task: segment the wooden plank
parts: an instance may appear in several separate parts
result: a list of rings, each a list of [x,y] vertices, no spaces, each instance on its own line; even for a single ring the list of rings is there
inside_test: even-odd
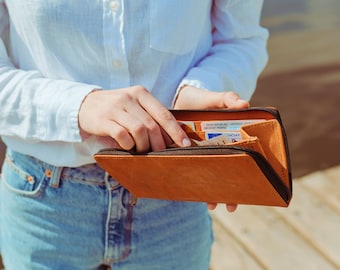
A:
[[[309,181],[309,176],[300,183],[295,184],[294,188],[295,192],[294,202],[288,211],[276,208],[275,210],[286,223],[301,237],[312,247],[317,251],[320,257],[322,257],[330,263],[336,269],[340,269],[340,258],[339,254],[340,246],[340,235],[338,231],[340,227],[340,215],[333,203],[330,204],[325,201],[325,195],[319,196],[315,193],[310,191],[306,186],[305,181]],[[326,182],[326,181],[323,177],[319,177],[319,181],[321,179]],[[318,190],[318,194],[322,194],[322,190]],[[316,180],[313,177],[311,179]]]
[[[221,268],[216,267],[212,270],[225,269],[331,269],[340,269],[340,235],[338,231],[340,227],[340,166],[320,172],[316,172],[293,182],[294,195],[289,208],[246,206],[240,206],[236,213],[230,214],[226,212],[224,206],[219,206],[212,214],[214,223],[219,225],[214,227],[217,244],[213,250],[213,261],[218,262]],[[251,267],[241,267],[239,261],[246,260],[256,264]],[[230,252],[235,246],[243,248],[243,252]],[[226,253],[218,253],[218,249],[227,250]]]
[[[212,250],[212,256],[211,261],[210,270],[215,270],[238,269],[244,269],[259,270],[263,269],[253,258],[250,254],[248,254],[240,243],[234,238],[233,234],[230,234],[225,231],[223,224],[222,224],[215,220],[213,223],[213,228],[215,237],[215,241]]]
[[[322,172],[323,174],[327,175],[327,177],[331,180],[336,181],[336,184],[338,188],[340,185],[340,181],[339,183],[340,179],[339,180],[340,176],[340,166],[335,166],[337,167],[330,168]],[[337,193],[337,197],[339,197],[339,193]],[[335,184],[334,182],[333,184]]]
[[[313,247],[295,230],[288,225],[274,209],[269,207],[247,206],[241,206],[237,212],[231,215],[225,212],[224,207],[220,206],[212,215],[214,220],[223,224],[225,233],[232,235],[244,249],[244,252],[249,253],[262,269],[313,269],[318,270],[335,269],[333,264],[319,254],[318,250]],[[284,209],[289,213],[290,209]],[[223,245],[229,245],[224,242]],[[239,268],[243,270],[248,268]]]
[[[324,202],[330,205],[334,210],[340,214],[340,191],[339,193],[340,187],[340,166],[336,166],[338,167],[331,168],[327,170],[323,171],[316,172],[308,176],[308,179],[305,179],[301,184],[312,193],[313,193],[317,196],[321,197]]]

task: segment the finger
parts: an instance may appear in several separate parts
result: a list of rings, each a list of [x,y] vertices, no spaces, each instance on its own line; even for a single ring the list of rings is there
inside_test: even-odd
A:
[[[232,109],[237,109],[248,108],[250,105],[248,101],[241,99],[237,93],[233,92],[224,92],[223,95],[223,99],[222,99],[224,103],[224,107]]]
[[[186,133],[185,133],[177,122],[174,116],[145,89],[138,92],[138,102],[147,112],[164,130],[178,146],[190,146],[191,143]]]
[[[226,204],[226,208],[228,212],[235,212],[237,208],[238,205],[236,204]]]
[[[187,86],[180,91],[179,95],[175,104],[175,109],[204,109],[223,108],[224,106],[222,97],[222,93],[209,91],[203,89],[192,87]]]
[[[222,109],[227,108],[234,109],[245,108],[249,107],[249,103],[246,101],[240,98],[238,94],[234,92],[222,92],[208,91],[203,89],[192,87],[184,87],[181,91],[175,105],[175,109]]]
[[[161,150],[166,148],[166,143],[164,139],[164,137],[162,133],[161,128],[157,122],[145,111],[142,108],[138,114],[139,121],[140,119],[141,123],[143,123],[145,130],[146,130],[149,142],[149,146],[153,151]]]
[[[168,135],[162,127],[159,128],[161,128],[161,132],[165,143],[167,147],[168,146],[169,146],[173,144],[174,143],[170,136]]]
[[[207,203],[207,206],[209,210],[215,210],[217,206],[217,203]]]
[[[109,136],[97,136],[97,143],[101,145],[101,148],[121,148],[121,147],[117,142],[117,141]]]
[[[135,143],[135,142],[126,129],[120,125],[113,121],[109,121],[102,122],[101,128],[103,129],[103,135],[108,135],[113,139],[114,139],[119,146],[123,149],[128,150],[134,147]]]
[[[167,144],[168,145],[166,141],[165,142],[166,137],[164,136],[160,127],[156,122],[154,125],[155,126],[148,127],[148,133],[150,144],[151,149],[154,151],[162,150],[166,148]],[[169,136],[168,137],[169,139]]]
[[[137,152],[145,152],[149,150],[150,148],[150,144],[149,137],[147,129],[142,121],[138,119],[139,117],[127,110],[116,110],[118,111],[114,113],[113,117],[118,125],[128,133],[130,138],[132,138],[133,142],[133,146],[135,146]],[[140,114],[145,112],[141,109],[138,113]],[[131,107],[135,107],[137,106],[133,106]]]
[[[129,130],[132,135],[135,139],[137,151],[146,151],[150,148],[153,150],[161,150],[166,148],[166,143],[160,127],[158,123],[141,107],[136,105],[135,103],[129,103],[124,106],[126,110],[132,118],[136,120],[136,126],[132,126]],[[142,135],[142,138],[138,137]],[[146,141],[140,141],[144,139]]]

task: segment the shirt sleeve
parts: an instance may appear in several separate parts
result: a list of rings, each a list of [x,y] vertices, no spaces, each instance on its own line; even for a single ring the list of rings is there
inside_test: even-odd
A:
[[[244,99],[249,101],[256,87],[256,83],[259,75],[262,71],[267,63],[268,57],[266,46],[268,37],[268,31],[264,28],[260,26],[260,19],[263,1],[259,0],[215,0],[212,8],[211,15],[213,27],[213,42],[211,48],[206,57],[190,70],[183,79],[178,89],[185,85],[189,85],[204,89],[216,91],[233,91],[238,93]]]
[[[81,138],[78,123],[78,114],[81,103],[88,93],[100,86],[90,85],[64,80],[57,80],[45,78],[40,72],[35,70],[29,71],[21,70],[16,68],[8,55],[8,43],[9,19],[5,4],[0,0],[0,98],[0,135],[15,137],[31,141],[53,141],[80,142]]]

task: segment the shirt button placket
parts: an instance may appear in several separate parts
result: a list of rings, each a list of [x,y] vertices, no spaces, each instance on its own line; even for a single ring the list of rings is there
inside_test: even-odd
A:
[[[116,0],[109,2],[109,7],[112,12],[113,13],[117,13],[119,9],[119,2]],[[121,68],[122,67],[122,63],[120,59],[116,59],[112,61],[112,65],[115,70],[116,68],[116,70]]]
[[[128,67],[125,44],[125,38],[123,30],[124,20],[124,12],[123,14],[124,5],[122,1],[118,0],[112,0],[110,1],[106,0],[104,7],[103,27],[105,52],[107,59],[108,68],[110,73],[111,87],[121,87],[129,84],[129,76]]]

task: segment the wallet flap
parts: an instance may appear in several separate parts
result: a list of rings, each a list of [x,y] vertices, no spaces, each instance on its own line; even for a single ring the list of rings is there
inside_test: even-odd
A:
[[[187,201],[214,202],[236,204],[270,205],[275,206],[288,206],[291,197],[288,189],[261,155],[251,151],[249,152],[237,147],[205,147],[201,148],[192,148],[174,149],[146,154],[132,154],[128,152],[120,151],[104,150],[95,155],[98,164],[107,170],[110,175],[116,179],[137,197]]]

